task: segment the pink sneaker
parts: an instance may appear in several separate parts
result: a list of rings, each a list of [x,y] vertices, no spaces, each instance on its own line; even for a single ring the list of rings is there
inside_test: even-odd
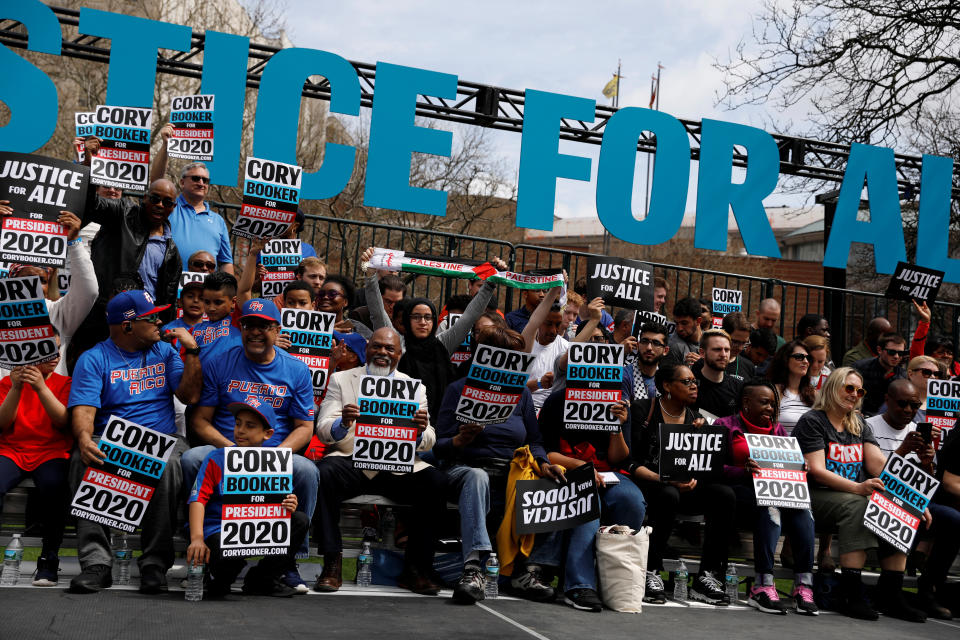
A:
[[[783,603],[779,598],[776,588],[772,586],[755,586],[750,589],[747,604],[765,613],[786,615],[787,611]]]
[[[812,588],[809,585],[797,584],[792,593],[794,600],[794,608],[797,614],[801,614],[814,616],[819,614],[819,610],[815,602]]]

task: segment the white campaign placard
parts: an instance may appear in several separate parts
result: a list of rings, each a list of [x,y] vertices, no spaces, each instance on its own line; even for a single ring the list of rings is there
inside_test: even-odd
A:
[[[224,460],[222,486],[221,548],[223,557],[238,557],[262,555],[282,555],[289,551],[291,513],[281,504],[288,494],[293,493],[292,471],[293,467],[292,449],[280,447],[226,447],[224,451]]]
[[[903,553],[909,553],[927,505],[940,485],[939,481],[915,464],[895,453],[889,457],[879,478],[884,484],[883,492],[873,491],[864,514],[864,526]]]
[[[249,157],[246,162],[244,187],[241,210],[232,229],[234,235],[249,238],[273,238],[283,235],[295,220],[299,201],[302,173],[301,167],[284,163]]]
[[[752,477],[758,506],[770,506],[788,508],[810,508],[810,498],[803,456],[796,438],[746,433],[745,438],[748,445],[750,458],[758,463],[761,471]]]
[[[182,294],[183,287],[188,283],[193,282],[198,282],[203,283],[208,274],[200,272],[195,272],[185,271],[181,273],[177,295],[178,300]]]
[[[927,403],[926,416],[928,421],[942,430],[936,446],[938,449],[953,428],[960,413],[960,381],[950,381],[933,378],[927,380]]]
[[[611,411],[622,399],[622,380],[624,357],[623,345],[584,343],[572,343],[567,353],[568,357],[563,415],[565,428],[573,430],[616,431],[620,430],[620,422]]]
[[[46,302],[38,275],[25,277],[0,279],[0,366],[7,369],[49,361],[57,357],[59,353],[52,325],[50,323]]]
[[[421,384],[419,380],[394,378],[368,375],[361,379],[358,403],[360,414],[356,422],[352,458],[355,469],[397,472],[413,472],[418,430],[413,420],[418,409],[417,392]]]
[[[742,311],[743,292],[739,290],[735,290],[719,288],[712,288],[712,328],[722,328],[722,319],[727,313],[738,312]]]
[[[167,139],[167,152],[169,157],[208,162],[213,160],[214,148],[214,130],[213,123],[214,95],[190,95],[173,97],[171,104],[170,122],[174,127],[174,133]]]
[[[123,189],[144,192],[148,186],[152,113],[150,109],[127,107],[98,105],[94,113],[94,135],[101,140],[100,150],[91,161],[90,170],[90,183]]]
[[[140,523],[176,444],[176,437],[160,433],[116,416],[111,416],[100,439],[99,448],[107,456],[102,465],[88,466],[71,504],[71,515],[132,533]]]
[[[456,420],[466,423],[486,424],[499,423],[509,418],[520,401],[529,376],[528,372],[536,358],[531,354],[484,345],[477,345],[473,360],[455,412]]]
[[[334,314],[324,312],[301,309],[283,308],[281,312],[281,330],[291,341],[288,353],[304,362],[310,369],[315,398],[319,405],[329,380],[329,357],[334,344],[333,331],[335,323]]]
[[[286,285],[296,279],[295,272],[303,258],[302,253],[302,241],[298,239],[275,239],[266,242],[260,254],[260,262],[265,268],[267,272],[262,279],[261,284],[262,288],[261,293],[262,297],[271,298],[282,294]]]

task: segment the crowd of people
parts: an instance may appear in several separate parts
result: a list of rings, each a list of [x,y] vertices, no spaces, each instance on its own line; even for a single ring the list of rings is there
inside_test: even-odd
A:
[[[756,578],[746,602],[762,612],[816,615],[814,570],[833,573],[833,545],[839,558],[840,611],[859,619],[876,620],[878,612],[916,622],[960,615],[960,601],[945,587],[960,541],[960,429],[932,433],[939,450],[915,430],[925,420],[927,379],[955,377],[954,346],[947,337],[930,335],[930,309],[916,305],[920,321],[909,342],[882,317],[871,320],[863,340],[834,363],[828,321],[815,313],[800,317],[792,336],[779,336],[781,306],[774,299],[761,300],[754,316],[729,312],[715,330],[701,300],[679,296],[670,307],[670,286],[657,277],[653,307],[665,320],[636,326],[633,311],[606,308],[602,299],[585,300],[585,286],[573,286],[562,305],[559,287],[525,291],[516,310],[497,309],[497,284],[472,282],[468,292],[440,302],[408,295],[409,278],[369,268],[362,283],[330,272],[306,241],[294,280],[273,300],[255,295],[264,272],[257,240],[242,270],[234,271],[227,226],[205,202],[210,176],[202,162],[185,165],[178,186],[166,179],[165,155],[142,199],[127,199],[117,189],[92,188],[84,212],[63,212],[72,282],[65,296],[47,303],[61,358],[4,372],[0,387],[0,496],[31,476],[43,501],[43,539],[34,585],[55,585],[69,501],[87,467],[103,464],[99,441],[108,418],[115,415],[178,439],[141,523],[140,592],[165,592],[178,531],[187,531],[189,563],[208,563],[209,595],[227,595],[245,562],[221,555],[219,533],[224,447],[289,447],[294,455],[292,490],[282,505],[294,514],[289,553],[266,559],[245,574],[243,592],[278,596],[339,590],[343,582],[340,510],[344,501],[360,494],[382,494],[410,507],[402,519],[407,540],[399,585],[419,594],[440,593],[431,565],[448,501],[458,504],[464,570],[452,593],[456,602],[473,603],[485,598],[483,564],[493,550],[511,551],[502,571],[505,588],[532,601],[560,600],[579,610],[602,610],[593,543],[600,524],[651,525],[644,601],[665,604],[664,559],[671,557],[669,538],[681,513],[705,516],[699,569],[690,582],[689,598],[722,607],[731,603],[722,583],[737,527],[752,531]],[[513,499],[508,474],[517,450],[526,447],[532,474],[562,482],[566,472],[590,462],[598,473],[600,519],[520,545],[496,532]],[[419,380],[416,459],[411,473],[359,470],[351,464],[361,380],[365,374]],[[943,482],[923,519],[913,560],[921,561],[918,595],[909,599],[902,588],[908,558],[864,527],[863,514],[887,457],[894,452],[911,458]],[[622,401],[612,409],[620,427],[611,433],[566,429],[563,414],[567,351],[573,342],[623,344]],[[509,418],[486,426],[459,422],[454,416],[472,355],[478,344],[529,353],[534,357],[527,386]],[[751,479],[758,464],[750,458],[745,433],[795,436],[807,466],[812,509],[758,507]],[[660,475],[660,424],[723,425],[728,436],[722,478],[664,482]],[[322,398],[315,397],[308,366],[287,352],[291,342],[279,325],[284,307],[333,313],[335,325],[329,384]],[[93,593],[112,585],[110,530],[82,517],[76,521],[80,573],[69,584],[76,593]],[[786,535],[794,588],[782,597],[774,582],[774,561],[781,534]],[[313,547],[324,561],[314,585],[302,581],[295,561]],[[880,577],[870,598],[860,576],[871,550],[879,560]],[[55,270],[14,264],[10,276],[37,275],[47,290]],[[178,287],[182,270],[206,273],[205,280]],[[286,236],[296,238],[303,223],[302,214]],[[601,472],[617,473],[618,483],[604,482]],[[86,158],[97,153],[96,139],[89,139]],[[177,513],[186,500],[186,530]],[[0,201],[0,215],[15,213]]]

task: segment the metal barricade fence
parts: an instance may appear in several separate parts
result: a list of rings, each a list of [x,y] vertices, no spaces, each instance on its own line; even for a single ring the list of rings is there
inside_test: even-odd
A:
[[[668,311],[679,298],[690,296],[709,303],[714,287],[740,290],[744,294],[743,311],[752,322],[761,299],[773,297],[781,303],[778,333],[786,338],[794,336],[797,322],[805,313],[816,313],[834,319],[831,329],[832,359],[839,364],[844,352],[862,340],[868,324],[873,317],[886,317],[897,331],[910,340],[918,319],[911,303],[887,299],[882,293],[830,288],[818,285],[650,262],[657,276],[664,278],[669,286]],[[560,267],[567,271],[572,289],[587,278],[587,258],[594,254],[451,233],[312,215],[308,215],[300,237],[311,244],[328,266],[328,273],[339,273],[361,286],[363,277],[359,267],[359,257],[367,246],[376,246],[453,258],[486,260],[499,255],[514,271]],[[429,298],[440,306],[452,295],[467,292],[467,282],[406,274],[410,295]],[[955,347],[960,341],[960,304],[941,300],[934,305],[931,334],[951,336]],[[500,287],[497,306],[506,311],[522,304],[511,288]],[[208,202],[231,226],[239,210],[239,204]]]

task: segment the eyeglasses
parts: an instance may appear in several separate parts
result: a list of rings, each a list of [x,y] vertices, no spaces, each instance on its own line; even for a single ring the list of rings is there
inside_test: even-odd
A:
[[[165,208],[171,208],[175,206],[175,200],[168,198],[163,197],[153,193],[147,194],[147,199],[153,204],[161,204]]]
[[[909,406],[915,411],[920,410],[918,409],[922,406],[922,402],[912,402],[905,400],[899,400],[895,402],[901,409],[905,409]]]
[[[909,356],[909,350],[902,350],[888,349],[884,349],[888,356],[892,357],[896,357],[905,358]]]
[[[189,264],[190,268],[195,270],[204,268],[214,270],[216,269],[217,265],[215,262],[203,261],[194,261]]]
[[[135,320],[149,323],[154,324],[160,321],[160,317],[158,313],[154,313],[149,315],[137,317]]]
[[[698,383],[696,378],[688,378],[686,379],[674,379],[673,382],[678,382],[689,388],[690,387],[697,386]]]
[[[789,358],[799,362],[807,361],[808,362],[812,361],[812,357],[808,354],[797,353],[789,354]]]
[[[646,338],[641,338],[637,341],[639,345],[644,346],[652,345],[656,348],[661,348],[666,347],[664,343],[658,340]]]
[[[594,343],[603,343],[603,344],[607,343],[607,339],[602,335],[594,335],[590,340],[589,342]]]
[[[325,299],[334,300],[344,295],[341,292],[333,290],[322,290],[316,294],[316,299]]]
[[[242,330],[249,331],[261,331],[266,332],[278,327],[277,323],[265,322],[267,321],[247,320],[245,321],[241,320],[240,325]]]
[[[188,175],[184,177],[191,179],[194,182],[201,182],[205,184],[209,184],[211,178],[207,177],[198,175]]]
[[[845,384],[842,389],[848,394],[856,394],[858,398],[863,398],[866,392],[865,389],[852,384]]]
[[[939,371],[930,369],[922,368],[917,368],[919,369],[914,369],[910,372],[918,372],[925,378],[930,378],[938,375]]]
[[[428,323],[432,323],[434,318],[432,314],[413,314],[409,317],[412,323],[419,323],[423,322]]]

